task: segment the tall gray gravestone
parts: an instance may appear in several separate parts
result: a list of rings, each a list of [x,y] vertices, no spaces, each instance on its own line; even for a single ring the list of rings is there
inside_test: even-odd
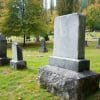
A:
[[[12,60],[10,61],[10,65],[11,65],[13,69],[17,70],[18,69],[25,69],[26,67],[26,61],[23,60],[22,48],[16,43],[13,43],[12,46]]]
[[[3,34],[1,32],[0,35],[0,63],[1,67],[3,65],[9,64],[10,60],[11,59],[7,57],[7,41]]]
[[[82,15],[77,13],[73,13],[73,14],[66,15],[57,17],[55,20],[54,29],[54,44],[53,57],[52,55],[49,59],[49,65],[46,66],[40,69],[39,73],[39,77],[40,85],[46,88],[47,88],[47,90],[59,96],[65,100],[85,100],[85,97],[90,94],[96,92],[99,87],[99,75],[90,71],[89,66],[90,68],[90,61],[85,59],[85,21],[85,17]]]

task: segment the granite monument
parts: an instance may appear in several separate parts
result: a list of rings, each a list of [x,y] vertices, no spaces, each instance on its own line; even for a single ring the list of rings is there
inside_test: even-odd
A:
[[[45,88],[52,93],[59,96],[65,100],[85,100],[85,97],[97,91],[99,87],[99,75],[91,71],[90,70],[90,61],[85,59],[85,18],[82,14],[74,13],[72,14],[65,15],[63,16],[59,16],[55,19],[54,28],[54,44],[53,57],[52,55],[49,59],[49,65],[46,66],[41,68],[39,72],[39,81],[41,86]]]

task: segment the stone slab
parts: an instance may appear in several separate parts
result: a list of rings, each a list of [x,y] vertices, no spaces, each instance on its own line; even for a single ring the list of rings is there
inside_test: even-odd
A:
[[[54,45],[53,56],[63,57],[77,59],[84,59],[85,45],[85,17],[83,15],[76,13],[72,13],[74,14],[63,15],[65,16],[60,16],[56,17],[54,25]]]
[[[74,71],[81,72],[85,70],[89,70],[90,68],[90,61],[89,60],[79,59],[75,59],[60,57],[52,56],[50,57],[49,58],[49,65],[54,66],[60,67],[66,69],[73,70]]]
[[[18,60],[23,60],[23,58],[22,49],[18,43],[13,43],[12,46],[12,50],[13,54],[12,55],[12,59],[17,61]]]
[[[0,66],[2,66],[10,64],[10,60],[12,59],[9,58],[0,58]]]
[[[39,72],[39,79],[41,87],[45,88],[50,92],[60,97],[61,99],[66,100],[85,100],[85,98],[86,96],[91,94],[95,92],[99,89],[99,85],[100,75],[97,74],[90,71],[86,71],[82,72],[81,73],[65,69],[54,66],[49,66],[48,64],[48,66],[41,68]]]
[[[26,69],[26,67],[27,69],[26,64],[27,66],[26,61],[22,61],[24,60],[20,61],[22,60],[18,61],[12,60],[11,59],[10,64],[12,68],[13,69],[17,70]]]

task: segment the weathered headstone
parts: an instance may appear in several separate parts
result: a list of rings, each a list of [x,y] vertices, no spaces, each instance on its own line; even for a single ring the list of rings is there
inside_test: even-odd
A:
[[[80,15],[79,15],[76,14],[72,15],[57,17],[55,21],[55,25],[54,29],[55,27],[54,34],[54,50],[53,55],[54,56],[50,57],[49,62],[50,65],[61,67],[67,69],[73,70],[74,71],[78,71],[89,70],[89,61],[84,59],[85,57],[84,53],[85,53],[84,49],[85,45],[85,19],[84,17]]]
[[[100,48],[100,38],[98,38],[97,48]]]
[[[85,100],[85,96],[95,92],[99,87],[99,75],[98,75],[94,73],[89,70],[89,60],[85,60],[85,55],[84,51],[85,47],[85,19],[83,15],[77,13],[73,13],[73,14],[66,15],[57,17],[55,20],[54,31],[54,48],[53,55],[49,60],[49,65],[46,66],[41,68],[39,73],[39,77],[40,85],[45,88],[52,93],[53,93],[59,96],[65,100]]]
[[[7,57],[7,41],[3,34],[1,32],[0,34],[0,65],[4,65],[9,64],[10,60],[11,59]]]
[[[44,38],[41,40],[41,47],[39,51],[40,52],[47,52],[48,51],[46,47],[46,42]]]
[[[11,65],[13,69],[25,69],[26,67],[26,61],[23,60],[22,48],[16,43],[13,43],[12,46],[12,60],[10,61],[10,65]]]

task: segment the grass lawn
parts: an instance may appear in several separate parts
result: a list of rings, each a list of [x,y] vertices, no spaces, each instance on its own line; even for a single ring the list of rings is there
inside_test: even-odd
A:
[[[49,52],[47,53],[39,53],[39,45],[37,45],[33,44],[33,45],[28,47],[28,46],[23,49],[24,53],[24,58],[27,62],[28,69],[27,70],[19,71],[15,71],[10,68],[10,66],[1,66],[0,69],[0,100],[60,100],[59,97],[54,96],[50,93],[49,93],[44,89],[40,88],[38,80],[38,72],[40,67],[48,64],[48,58],[51,54],[52,56],[52,43],[48,43],[47,46]],[[86,58],[91,60],[91,70],[96,71],[94,72],[100,73],[100,49],[97,49],[95,46],[95,42],[89,42],[89,47],[86,47]],[[100,91],[97,92],[97,93],[87,98],[87,100],[100,100]],[[8,57],[11,57],[11,50],[9,47],[8,52]]]

